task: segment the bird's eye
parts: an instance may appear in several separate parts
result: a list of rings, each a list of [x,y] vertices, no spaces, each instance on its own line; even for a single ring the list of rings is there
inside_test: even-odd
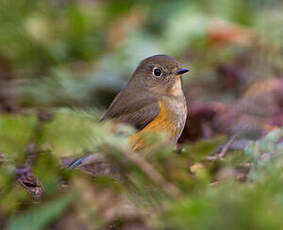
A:
[[[159,77],[162,75],[162,71],[158,68],[154,68],[153,71],[154,76]]]

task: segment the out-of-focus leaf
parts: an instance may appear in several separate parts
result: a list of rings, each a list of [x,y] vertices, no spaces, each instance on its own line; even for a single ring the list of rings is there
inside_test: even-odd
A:
[[[220,136],[213,139],[202,141],[196,142],[195,144],[187,146],[186,152],[191,156],[197,159],[203,159],[203,157],[208,155],[214,152],[220,145],[224,143],[226,137]]]
[[[5,115],[1,114],[0,117],[0,152],[4,153],[5,154],[15,154],[24,153],[26,149],[26,147],[30,140],[32,136],[33,130],[35,126],[36,122],[36,117],[31,115],[22,116],[18,115]]]
[[[7,230],[16,230],[20,229],[25,230],[39,230],[46,226],[46,225],[54,220],[54,219],[59,217],[62,213],[68,206],[74,197],[71,194],[60,199],[51,202],[42,206],[33,208],[33,209],[26,212],[10,219]]]

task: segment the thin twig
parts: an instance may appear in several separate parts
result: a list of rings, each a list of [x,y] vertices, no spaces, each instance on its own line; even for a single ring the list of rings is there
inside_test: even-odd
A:
[[[235,140],[237,136],[237,134],[233,134],[235,135],[231,136],[227,143],[224,145],[220,153],[218,154],[219,158],[224,158],[231,146]]]
[[[222,159],[225,157],[228,151],[235,140],[237,138],[238,134],[234,134],[234,135],[230,137],[226,144],[222,147],[220,153],[218,153],[218,154],[214,156],[210,156],[205,159],[212,161]]]

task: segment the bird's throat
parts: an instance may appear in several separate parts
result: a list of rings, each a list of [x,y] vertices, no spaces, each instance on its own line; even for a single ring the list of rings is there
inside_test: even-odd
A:
[[[170,95],[175,96],[179,96],[183,95],[182,83],[182,79],[181,76],[177,75],[174,83],[170,89],[169,92]]]

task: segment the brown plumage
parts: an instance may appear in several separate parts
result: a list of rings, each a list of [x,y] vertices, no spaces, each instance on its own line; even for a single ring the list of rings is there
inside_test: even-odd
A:
[[[183,92],[181,75],[189,70],[181,68],[178,62],[172,57],[165,55],[156,55],[145,59],[140,63],[129,81],[124,88],[116,97],[101,120],[110,119],[115,121],[127,123],[136,127],[139,131],[128,138],[133,150],[134,151],[141,151],[147,147],[145,135],[151,133],[164,132],[173,143],[176,143],[181,134],[185,124],[187,112],[186,101]],[[94,159],[89,155],[76,160],[69,165],[68,169],[72,169],[80,165],[88,164]]]
[[[181,68],[178,62],[172,57],[165,55],[156,55],[145,59],[141,62],[124,88],[116,97],[103,117],[102,120],[109,119],[130,124],[136,127],[140,131],[129,137],[130,144],[135,152],[143,149],[147,146],[143,137],[147,133],[165,132],[170,140],[176,144],[185,124],[187,112],[186,102],[183,92],[181,75],[189,70]]]

